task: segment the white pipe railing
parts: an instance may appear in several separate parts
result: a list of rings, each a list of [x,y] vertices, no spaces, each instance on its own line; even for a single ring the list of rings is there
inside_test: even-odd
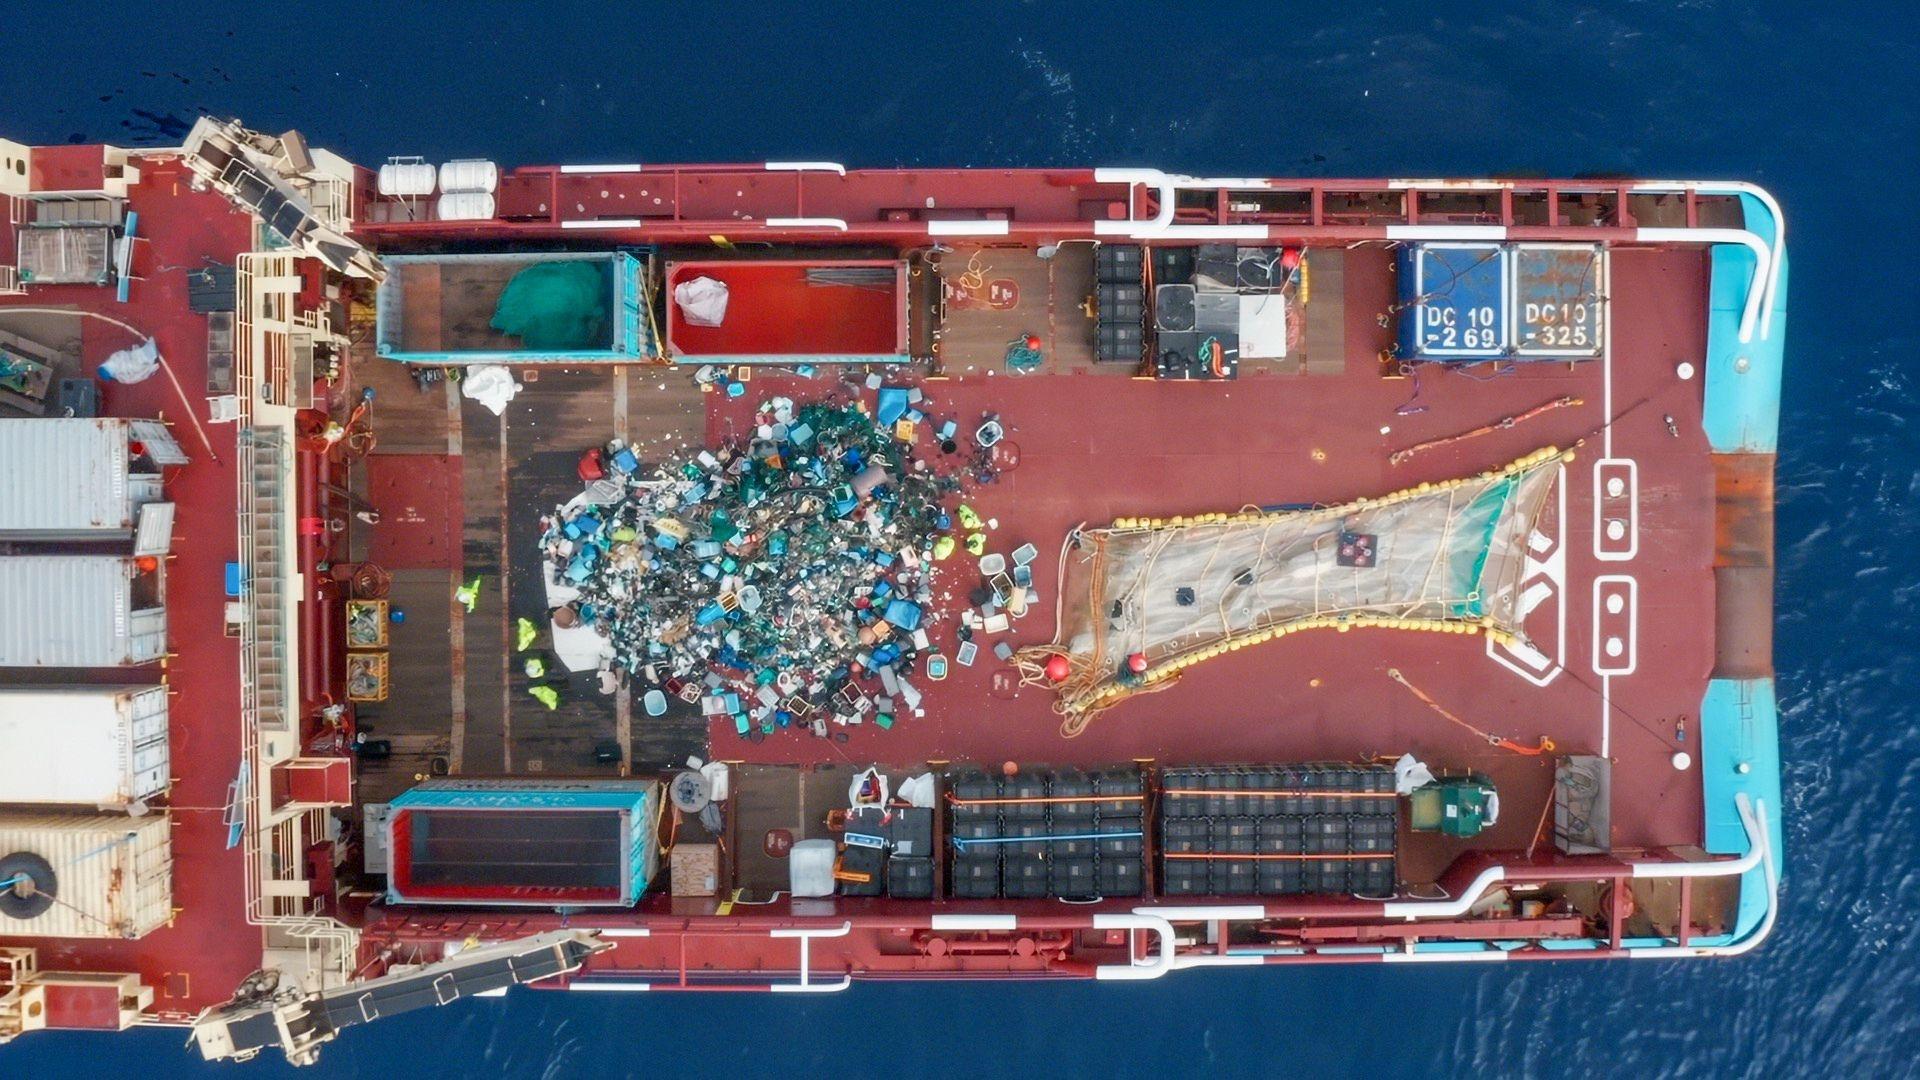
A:
[[[1093,224],[1096,235],[1121,235],[1138,239],[1160,234],[1172,223],[1176,209],[1176,190],[1170,177],[1161,170],[1141,168],[1101,168],[1093,170],[1095,183],[1119,183],[1128,185],[1128,217],[1124,220],[1096,220]],[[1143,222],[1133,216],[1131,187],[1138,183],[1156,188],[1159,206],[1155,218]]]
[[[1171,921],[1156,914],[1135,911],[1131,913],[1097,913],[1092,916],[1092,929],[1114,929],[1127,931],[1129,962],[1125,964],[1108,964],[1096,966],[1095,977],[1100,980],[1137,981],[1156,979],[1173,970],[1177,944]],[[1147,962],[1142,963],[1133,954],[1133,935],[1136,931],[1152,934],[1158,947],[1149,950]]]
[[[789,217],[773,218],[769,217],[763,223],[770,228],[820,228],[843,232],[848,231],[849,225],[844,219],[823,217]]]
[[[1170,971],[1196,967],[1252,965],[1265,962],[1262,953],[1178,954],[1173,922],[1251,921],[1266,917],[1265,908],[1255,905],[1139,907],[1128,913],[1094,914],[1092,928],[1128,930],[1130,963],[1096,967],[1096,977],[1105,980],[1145,980],[1159,978]],[[1758,867],[1764,870],[1767,908],[1757,928],[1739,941],[1716,945],[1630,947],[1627,954],[1640,959],[1742,954],[1756,946],[1767,937],[1776,921],[1778,876],[1765,821],[1765,805],[1740,792],[1734,799],[1749,841],[1749,851],[1739,858],[1707,861],[1636,861],[1628,864],[1634,879],[1723,877],[1743,875]],[[1485,868],[1460,895],[1444,900],[1391,902],[1383,905],[1384,915],[1409,921],[1456,918],[1471,909],[1496,883],[1525,877],[1498,865]],[[1505,959],[1507,954],[1497,948],[1480,952],[1416,953],[1387,954],[1399,959],[1440,959],[1452,961]],[[1158,942],[1143,961],[1132,955],[1132,936],[1136,931],[1153,934]]]
[[[1785,238],[1784,214],[1777,200],[1765,189],[1753,183],[1738,181],[1663,180],[1634,183],[1630,190],[1645,193],[1682,193],[1691,191],[1697,194],[1750,196],[1759,201],[1771,216],[1774,236],[1771,247],[1759,332],[1763,339],[1770,336],[1773,308],[1775,304]]]
[[[845,166],[839,163],[823,161],[770,161],[763,164],[767,171],[809,172],[807,171],[830,172],[843,177],[847,174]]]
[[[1636,239],[1651,243],[1740,244],[1752,251],[1757,261],[1740,324],[1739,340],[1743,343],[1751,342],[1768,294],[1768,283],[1774,259],[1771,248],[1754,233],[1739,229],[1667,228],[1641,228],[1636,230]]]
[[[797,983],[772,983],[769,988],[776,992],[798,992],[829,993],[847,989],[852,983],[851,974],[845,974],[836,982],[825,983],[813,981],[811,966],[811,944],[814,939],[842,938],[850,934],[853,926],[852,921],[846,921],[837,927],[820,928],[804,927],[775,929],[768,932],[770,937],[798,939],[799,945],[799,966]]]

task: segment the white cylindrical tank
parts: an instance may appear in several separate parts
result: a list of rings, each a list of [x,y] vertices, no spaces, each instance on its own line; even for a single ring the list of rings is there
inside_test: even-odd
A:
[[[491,193],[496,190],[498,183],[498,167],[493,161],[474,159],[449,161],[441,165],[439,171],[439,186],[442,192],[448,194],[474,192]]]
[[[491,220],[495,214],[495,201],[493,195],[480,192],[443,193],[437,201],[435,215],[438,220],[449,221],[474,220]]]
[[[31,890],[10,889],[0,900],[0,937],[137,939],[160,927],[172,916],[170,815],[127,816],[0,812],[0,871],[10,880],[24,873],[33,880]]]
[[[170,784],[167,689],[163,686],[0,686],[0,805],[41,804],[124,810],[165,793]]]
[[[381,166],[378,175],[378,189],[380,194],[388,196],[415,197],[430,195],[435,189],[437,172],[434,166],[418,159],[404,160],[397,159]]]

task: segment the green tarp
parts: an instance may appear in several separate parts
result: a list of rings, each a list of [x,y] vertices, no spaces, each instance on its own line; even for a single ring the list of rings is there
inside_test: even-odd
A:
[[[605,265],[591,262],[538,263],[515,274],[503,291],[490,325],[496,330],[519,337],[526,350],[559,351],[607,348],[605,333],[609,291]]]

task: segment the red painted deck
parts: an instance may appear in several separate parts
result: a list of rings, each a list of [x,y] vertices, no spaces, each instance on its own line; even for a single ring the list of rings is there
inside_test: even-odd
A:
[[[444,569],[457,565],[461,556],[462,480],[460,459],[442,455],[404,454],[396,455],[371,455],[366,458],[368,478],[367,502],[381,511],[379,527],[373,529],[366,559],[390,570]]]
[[[240,768],[241,738],[238,641],[224,635],[224,566],[237,556],[234,425],[207,426],[220,461],[213,460],[188,423],[176,423],[174,433],[193,461],[167,476],[167,495],[177,506],[173,552],[168,571],[170,660],[163,670],[171,690],[171,731],[174,784],[168,799],[174,829],[173,924],[136,941],[37,942],[41,969],[140,973],[156,990],[156,1010],[180,1018],[227,999],[239,979],[260,966],[260,937],[246,922],[241,851],[225,849],[227,828],[222,824],[228,786]],[[205,318],[189,311],[182,267],[200,266],[206,257],[226,263],[251,246],[251,223],[216,194],[191,192],[179,166],[148,163],[128,202],[142,219],[129,304],[116,304],[112,288],[69,285],[36,289],[28,298],[0,298],[0,304],[71,307],[110,315],[151,335],[204,421],[206,349]],[[162,373],[134,386],[103,384],[103,413],[116,416],[182,418],[182,405]],[[84,320],[82,357],[89,367],[134,342],[125,331],[96,319]],[[34,682],[33,670],[5,672],[9,681]],[[127,673],[134,680],[160,678],[159,667]]]
[[[1614,833],[1620,847],[1697,843],[1702,825],[1698,776],[1670,768],[1675,718],[1696,713],[1712,661],[1712,551],[1713,472],[1698,422],[1702,387],[1676,379],[1675,364],[1702,351],[1705,261],[1698,253],[1616,253],[1613,384],[1615,453],[1640,462],[1642,508],[1640,671],[1613,681],[1609,710],[1590,666],[1592,578],[1606,570],[1591,557],[1592,462],[1601,455],[1606,365],[1541,365],[1489,381],[1429,369],[1419,379],[1420,415],[1395,415],[1414,392],[1412,380],[1381,380],[1372,354],[1385,341],[1372,316],[1389,304],[1386,254],[1353,252],[1347,265],[1348,361],[1342,375],[1252,375],[1231,384],[1166,384],[1103,375],[982,376],[926,383],[934,414],[971,426],[985,410],[1001,414],[1020,464],[967,501],[1000,523],[990,550],[1037,544],[1036,582],[1046,602],[1005,637],[1017,645],[1051,640],[1057,550],[1069,527],[1132,515],[1160,516],[1289,503],[1338,502],[1498,466],[1543,445],[1580,446],[1566,473],[1567,617],[1563,675],[1539,689],[1488,659],[1483,639],[1379,630],[1298,635],[1201,664],[1167,692],[1138,697],[1099,717],[1081,738],[1062,740],[1046,692],[1006,689],[1011,673],[981,636],[980,660],[939,683],[919,679],[926,716],[902,718],[891,731],[853,725],[844,744],[789,731],[749,744],[723,722],[711,728],[715,756],[759,762],[976,760],[1096,765],[1147,756],[1169,763],[1329,760],[1412,751],[1435,766],[1491,773],[1507,801],[1500,823],[1473,846],[1525,848],[1551,783],[1551,764],[1492,748],[1430,712],[1384,674],[1393,665],[1447,708],[1487,729],[1526,742],[1546,734],[1565,752],[1599,753],[1605,739],[1615,760]],[[1516,427],[1390,466],[1391,450],[1475,427],[1569,393],[1585,402]],[[833,382],[761,377],[746,400],[711,397],[710,435],[743,418],[755,400],[782,393],[801,399],[833,389]],[[976,582],[962,555],[944,566],[939,590],[961,604]],[[952,656],[954,619],[934,630],[936,648]],[[1529,625],[1532,637],[1551,642],[1551,626]],[[1674,415],[1682,436],[1668,435],[1663,415]]]

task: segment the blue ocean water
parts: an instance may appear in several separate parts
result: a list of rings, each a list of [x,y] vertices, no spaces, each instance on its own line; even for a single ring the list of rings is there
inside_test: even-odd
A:
[[[1779,631],[1787,855],[1781,924],[1758,954],[1730,962],[1318,968],[1192,974],[1145,986],[864,986],[830,999],[520,994],[382,1022],[328,1046],[320,1068],[340,1075],[1091,1075],[1914,1076],[1920,1048],[1920,945],[1912,907],[1920,895],[1920,670],[1913,657],[1920,592],[1920,436],[1911,257],[1920,217],[1909,186],[1920,172],[1920,34],[1898,5],[1699,0],[1615,3],[1519,2],[1496,14],[1429,5],[1151,4],[808,5],[231,5],[17,5],[5,15],[0,134],[29,141],[175,142],[198,111],[238,115],[265,131],[298,126],[316,143],[369,163],[393,154],[551,161],[831,159],[866,165],[1150,164],[1191,172],[1335,176],[1620,173],[1755,179],[1785,204],[1794,263],[1779,488]],[[170,1029],[114,1037],[34,1036],[0,1051],[0,1076],[213,1075]],[[283,1062],[265,1059],[227,1075],[290,1075]]]

